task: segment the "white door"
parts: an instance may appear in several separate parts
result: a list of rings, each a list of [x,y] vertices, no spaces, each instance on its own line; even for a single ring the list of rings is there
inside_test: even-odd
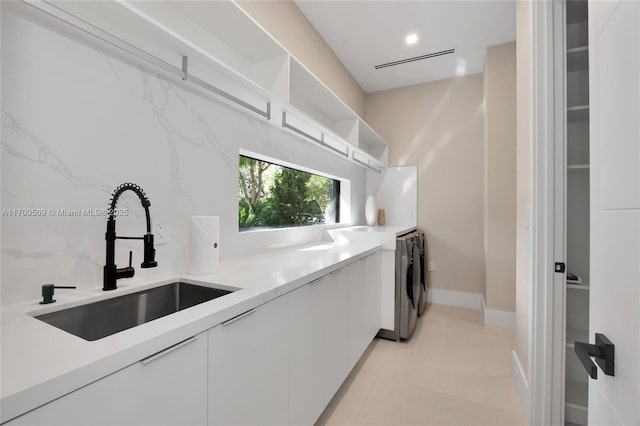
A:
[[[591,344],[595,333],[604,333],[615,346],[615,376],[608,376],[599,370],[597,380],[589,380],[589,425],[640,425],[640,1],[633,0],[589,2],[590,86],[591,111],[590,115],[591,157],[591,278],[590,321]]]

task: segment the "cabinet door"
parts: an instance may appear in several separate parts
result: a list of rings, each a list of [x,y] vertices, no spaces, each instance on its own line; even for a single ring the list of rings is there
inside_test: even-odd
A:
[[[290,355],[289,378],[290,393],[289,412],[289,423],[293,425],[311,425],[316,421],[343,381],[348,367],[344,353],[347,341],[346,322],[346,301],[341,283],[344,271],[338,271],[311,283],[291,293],[289,321],[290,333]]]
[[[84,387],[17,418],[7,424],[14,425],[83,425],[206,425],[207,415],[206,403],[207,387],[206,375],[207,367],[207,333],[202,333]]]
[[[370,340],[367,335],[366,325],[367,303],[368,297],[366,285],[366,275],[365,266],[366,258],[361,258],[344,269],[343,295],[347,298],[347,322],[345,326],[348,331],[348,345],[345,349],[344,353],[350,368],[347,374],[350,370],[357,362],[368,344]]]
[[[284,425],[288,423],[288,353],[289,349],[288,336],[288,304],[289,296],[285,295],[226,322],[209,331],[209,425]]]
[[[381,327],[381,251],[379,250],[365,258],[364,266],[365,270],[364,276],[365,276],[364,284],[365,298],[366,331],[368,338],[367,347],[377,334]]]
[[[348,311],[349,349],[346,355],[351,368],[356,364],[379,330],[380,326],[380,264],[376,261],[380,253],[375,253],[361,259],[345,268],[346,284],[344,293],[348,298]]]

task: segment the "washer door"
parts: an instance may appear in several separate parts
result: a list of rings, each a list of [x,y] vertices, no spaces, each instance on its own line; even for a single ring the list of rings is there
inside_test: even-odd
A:
[[[410,303],[412,309],[416,309],[416,305],[417,297],[420,294],[414,292],[414,272],[413,249],[414,245],[412,244],[408,247],[410,247],[408,259],[408,265],[407,269],[405,282],[407,297]]]
[[[412,255],[413,259],[413,278],[412,282],[413,286],[413,290],[412,292],[414,296],[413,298],[415,302],[414,306],[417,311],[419,311],[420,306],[420,301],[422,294],[422,274],[421,255],[421,251],[417,243],[413,247],[413,251]]]
[[[408,257],[409,262],[408,266],[405,285],[408,299],[409,299],[412,309],[418,310],[420,293],[420,251],[414,240],[408,244]]]
[[[418,315],[422,315],[426,309],[427,301],[427,294],[426,271],[425,261],[426,253],[426,245],[423,234],[418,234],[417,240],[420,253],[419,266],[420,264],[420,295],[418,303]]]

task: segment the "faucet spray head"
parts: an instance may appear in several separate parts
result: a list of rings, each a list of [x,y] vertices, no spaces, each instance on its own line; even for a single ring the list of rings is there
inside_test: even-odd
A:
[[[150,233],[148,233],[143,236],[144,248],[144,260],[141,265],[141,268],[151,268],[157,266],[157,262],[155,259],[154,236]]]

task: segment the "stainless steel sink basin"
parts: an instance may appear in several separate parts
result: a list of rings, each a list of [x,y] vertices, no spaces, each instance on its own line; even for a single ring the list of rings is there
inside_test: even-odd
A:
[[[233,291],[179,282],[169,284],[113,298],[37,316],[35,318],[89,341],[94,341],[119,332],[228,294]]]

